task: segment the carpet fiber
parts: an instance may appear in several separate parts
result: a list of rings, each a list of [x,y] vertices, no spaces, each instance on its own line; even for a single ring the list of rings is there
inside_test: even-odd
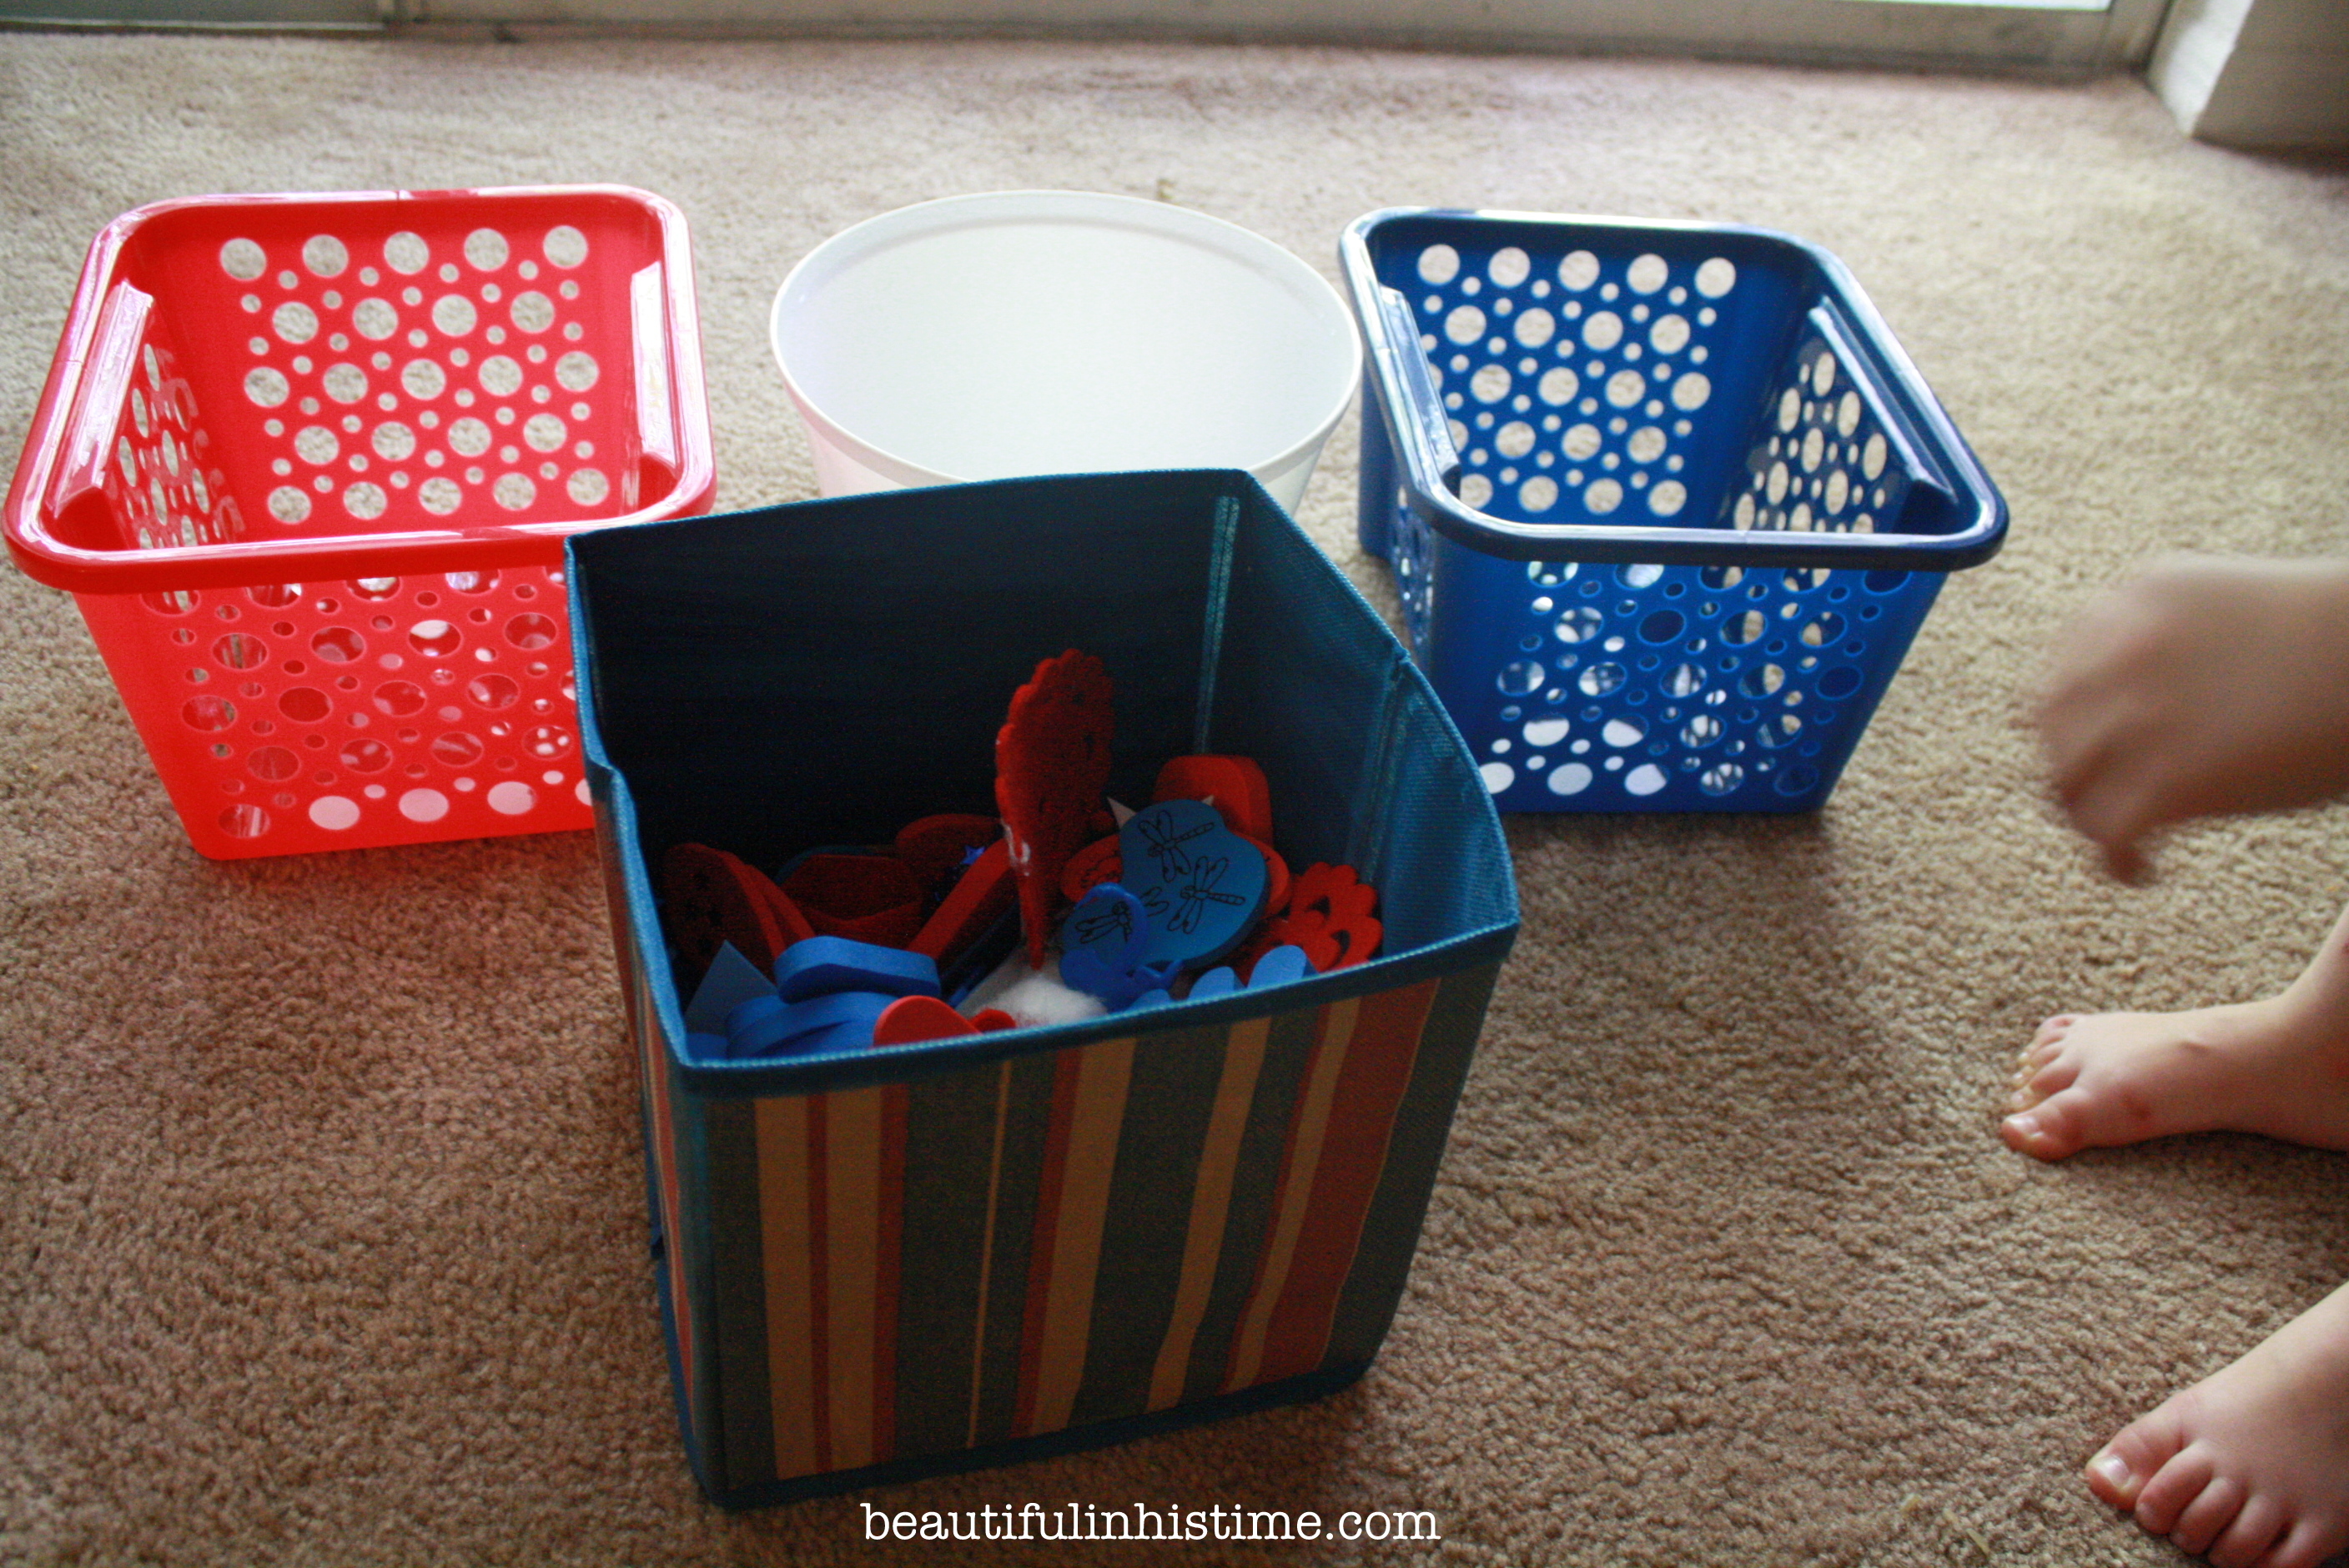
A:
[[[2289,979],[2349,893],[2349,845],[2333,811],[2181,834],[2145,892],[2102,882],[2045,805],[2027,713],[2049,637],[2095,586],[2170,548],[2305,553],[2341,547],[2349,502],[2349,171],[2189,143],[2140,83],[2044,84],[1682,64],[1167,45],[347,41],[2,34],[0,49],[0,451],[22,442],[89,237],[138,202],[204,192],[619,181],[670,196],[693,223],[723,509],[813,494],[807,449],[765,348],[765,307],[790,263],[848,223],[923,198],[1034,185],[1160,195],[1261,232],[1332,273],[1339,230],[1368,209],[1412,203],[1743,221],[1801,233],[1853,266],[2012,501],[2011,545],[1949,585],[1826,809],[1804,820],[1511,819],[1526,921],[1467,1085],[1409,1290],[1377,1366],[1339,1397],[1096,1453],[887,1491],[891,1510],[1061,1504],[1432,1511],[1444,1542],[1381,1557],[1468,1563],[2169,1563],[2178,1555],[2089,1500],[2075,1470],[2120,1421],[2240,1353],[2349,1274],[2349,1159],[2221,1135],[2032,1165],[1993,1136],[2012,1057],[2046,1011],[2255,995]],[[907,1560],[920,1549],[865,1544],[857,1499],[732,1517],[701,1501],[680,1457],[647,1260],[636,1102],[592,839],[581,833],[222,865],[191,853],[68,598],[5,572],[0,591],[0,1559],[45,1563],[847,1563]],[[1356,425],[1348,418],[1306,496],[1301,521],[1377,603],[1393,595],[1351,535]],[[1002,1563],[1106,1561],[1113,1549],[1031,1545],[973,1553]],[[1250,1563],[1352,1553],[1206,1545],[1179,1559]]]

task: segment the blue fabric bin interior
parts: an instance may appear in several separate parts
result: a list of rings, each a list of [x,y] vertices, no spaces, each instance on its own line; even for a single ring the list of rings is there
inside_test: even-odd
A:
[[[671,843],[701,841],[771,866],[816,844],[885,843],[900,825],[935,811],[993,812],[994,742],[1011,694],[1045,657],[1079,646],[1102,658],[1116,687],[1113,797],[1144,801],[1166,758],[1207,749],[1256,758],[1270,781],[1278,846],[1291,864],[1345,863],[1387,891],[1388,952],[1410,950],[1515,920],[1505,851],[1475,829],[1489,808],[1458,770],[1456,742],[1401,651],[1319,551],[1245,474],[1209,472],[1014,480],[822,501],[582,535],[572,592],[590,618],[581,699],[594,704],[591,758],[627,777],[639,851],[655,862]]]

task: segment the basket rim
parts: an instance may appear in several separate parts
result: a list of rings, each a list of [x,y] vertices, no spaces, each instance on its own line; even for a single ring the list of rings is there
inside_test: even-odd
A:
[[[1698,221],[1397,205],[1375,210],[1350,222],[1340,239],[1340,260],[1355,315],[1367,346],[1366,381],[1398,460],[1398,481],[1413,514],[1447,538],[1484,554],[1516,560],[1569,560],[1619,563],[1821,566],[1868,570],[1956,570],[1987,562],[2002,547],[2010,517],[2005,500],[1857,279],[1834,253],[1790,233],[1760,226]],[[1494,516],[1462,502],[1448,481],[1458,462],[1445,463],[1423,428],[1403,356],[1421,354],[1417,344],[1397,345],[1387,330],[1369,242],[1377,228],[1404,219],[1538,226],[1630,237],[1641,234],[1733,237],[1791,251],[1816,268],[1827,290],[1885,359],[1901,410],[1946,471],[1961,510],[1972,514],[1965,528],[1945,534],[1847,534],[1728,531],[1707,528],[1572,522],[1526,523]]]
[[[815,397],[785,352],[786,316],[796,296],[814,288],[825,267],[839,267],[843,256],[882,239],[894,242],[931,234],[962,213],[984,222],[989,211],[1034,201],[1067,215],[1144,214],[1163,228],[1186,226],[1248,251],[1289,271],[1300,285],[1318,284],[1342,316],[1348,307],[1340,290],[1295,253],[1251,229],[1195,208],[1116,192],[1038,187],[968,192],[920,201],[869,216],[824,238],[796,261],[781,282],[766,313],[769,347],[785,390],[809,426],[866,469],[909,486],[979,482],[1018,475],[950,475],[881,445],[848,428]],[[1362,340],[1352,334],[1350,362],[1333,405],[1317,412],[1311,433],[1241,468],[1259,479],[1278,475],[1320,451],[1350,405],[1365,363]]]
[[[78,593],[131,593],[402,573],[486,568],[542,562],[575,531],[705,511],[714,497],[716,478],[688,226],[681,209],[658,194],[615,182],[553,185],[232,194],[168,198],[139,206],[111,220],[91,241],[44,388],[0,516],[10,552],[22,571],[42,583]],[[140,230],[181,211],[378,205],[460,201],[543,201],[614,197],[643,208],[658,227],[678,453],[678,480],[667,497],[623,515],[608,518],[118,550],[92,550],[57,537],[50,505],[78,395],[95,354],[102,311],[118,281],[124,253]]]

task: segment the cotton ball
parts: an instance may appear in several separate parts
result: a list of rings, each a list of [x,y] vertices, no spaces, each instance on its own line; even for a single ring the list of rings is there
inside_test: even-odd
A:
[[[1108,1009],[1100,999],[1071,988],[1061,982],[1057,955],[1040,970],[1029,970],[1023,954],[1014,953],[999,971],[975,989],[963,1004],[967,1015],[991,1006],[1009,1014],[1022,1026],[1037,1026],[1080,1022],[1104,1015]]]
[[[1080,1022],[1104,1015],[1108,1010],[1101,999],[1064,985],[1058,977],[1056,963],[1014,984],[992,1004],[1012,1016],[1022,1027]]]

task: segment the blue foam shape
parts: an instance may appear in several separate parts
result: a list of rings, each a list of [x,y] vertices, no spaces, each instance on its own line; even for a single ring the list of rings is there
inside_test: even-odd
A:
[[[727,1022],[728,1056],[737,1058],[761,1055],[780,1046],[790,1034],[787,1006],[770,995],[747,1001],[730,1013]]]
[[[1073,989],[1099,998],[1111,1012],[1122,1011],[1147,991],[1166,988],[1179,969],[1177,964],[1143,965],[1130,971],[1112,970],[1082,949],[1062,954],[1060,965],[1061,981]]]
[[[1140,900],[1113,880],[1094,885],[1071,911],[1061,927],[1060,937],[1064,954],[1083,952],[1112,973],[1130,973],[1142,960],[1151,936],[1148,919]]]
[[[774,991],[785,1003],[798,1003],[837,993],[879,993],[894,997],[911,995],[939,995],[939,979],[936,961],[926,954],[826,934],[802,940],[787,948],[775,961]]]
[[[788,1044],[787,1053],[793,1056],[813,1056],[858,1053],[869,1050],[873,1047],[874,1021],[842,1023],[796,1037]]]
[[[1248,983],[1251,989],[1296,981],[1313,975],[1316,971],[1303,948],[1291,944],[1274,948],[1265,954],[1251,971]]]
[[[761,1016],[752,1027],[730,1036],[731,1055],[737,1058],[788,1054],[804,1054],[818,1048],[818,1037],[833,1040],[823,1049],[849,1049],[832,1037],[837,1031],[862,1032],[862,1047],[870,1045],[873,1029],[881,1014],[899,997],[893,994],[860,991],[834,992],[795,1003],[779,1003],[772,1016]]]
[[[1216,996],[1233,993],[1240,988],[1237,972],[1229,966],[1218,966],[1206,971],[1198,976],[1188,994],[1188,999]]]
[[[1151,806],[1129,820],[1120,832],[1121,882],[1140,900],[1150,920],[1150,938],[1143,959],[1152,964],[1173,962],[1190,968],[1206,965],[1239,944],[1258,922],[1268,891],[1268,874],[1262,852],[1227,827],[1212,805],[1187,799],[1170,799]]]
[[[687,1055],[696,1061],[723,1061],[730,1057],[730,1041],[724,1034],[712,1032],[689,1032],[687,1040]]]
[[[684,1013],[688,1033],[723,1035],[728,1015],[740,1004],[759,995],[773,995],[776,990],[771,981],[730,943],[722,943]]]
[[[730,1039],[771,1023],[781,1016],[784,1006],[770,988],[744,1000],[729,1010],[723,1021],[723,1032]]]
[[[1154,1006],[1170,1004],[1174,998],[1169,991],[1162,988],[1148,991],[1134,999],[1129,1008],[1136,1009]]]

